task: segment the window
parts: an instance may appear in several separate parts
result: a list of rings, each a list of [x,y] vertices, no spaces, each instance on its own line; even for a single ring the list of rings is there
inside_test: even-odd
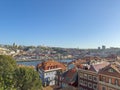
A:
[[[50,80],[52,80],[52,77],[50,77]]]
[[[92,80],[92,75],[88,75],[88,80]]]
[[[80,85],[84,84],[83,83],[83,80],[80,80]]]
[[[47,76],[47,73],[44,73],[44,76]]]
[[[116,78],[115,83],[115,85],[118,85],[118,80]]]
[[[110,77],[109,79],[109,83],[111,84],[112,83],[112,79]]]
[[[103,75],[102,79],[105,83],[106,79]]]
[[[114,70],[112,68],[107,71],[109,72],[114,72]]]
[[[84,79],[82,85],[85,86]]]
[[[93,81],[97,82],[97,76],[93,76]]]
[[[84,79],[87,79],[87,74],[84,74]]]
[[[104,87],[102,87],[102,90],[106,90],[106,88]]]
[[[88,87],[91,88],[92,88],[92,83],[88,82]]]
[[[53,78],[52,76],[50,80],[54,80],[54,76]]]
[[[80,78],[83,78],[83,73],[79,73]]]
[[[50,81],[50,80],[49,76],[48,78],[44,78],[44,80],[45,82]]]
[[[96,90],[97,90],[97,84],[93,84],[93,89]]]
[[[83,86],[87,86],[87,81],[84,81],[84,79],[82,84]]]
[[[84,86],[87,86],[87,81],[84,81]]]

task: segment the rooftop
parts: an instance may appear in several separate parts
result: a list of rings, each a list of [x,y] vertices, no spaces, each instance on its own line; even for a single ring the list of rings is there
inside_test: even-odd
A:
[[[63,64],[59,62],[52,60],[47,60],[49,61],[45,61],[37,65],[37,69],[41,69],[45,71],[54,70],[58,69],[62,69],[62,71],[65,71],[66,70],[66,66]]]
[[[107,66],[111,63],[107,62],[103,61],[105,62],[98,63],[100,64],[95,64],[90,66],[89,70],[97,72],[99,72],[99,70],[100,70],[106,66]]]

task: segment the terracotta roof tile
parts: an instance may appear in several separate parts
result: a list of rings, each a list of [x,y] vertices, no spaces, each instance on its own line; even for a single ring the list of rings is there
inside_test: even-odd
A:
[[[64,72],[66,70],[66,66],[63,64],[59,62],[53,60],[49,60],[44,62],[43,62],[37,65],[37,68],[42,68],[40,69],[47,70],[52,69],[61,68]]]

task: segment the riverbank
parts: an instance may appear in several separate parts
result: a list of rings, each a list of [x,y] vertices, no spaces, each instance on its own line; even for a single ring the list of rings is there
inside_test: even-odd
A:
[[[15,60],[18,62],[28,62],[39,61],[43,61],[45,60],[33,59],[22,60],[24,59],[20,60]]]
[[[31,60],[33,61],[30,60],[26,61],[28,60],[24,61],[17,61],[17,64],[20,64],[29,66],[33,65],[31,66],[38,66],[36,65],[43,62],[43,60]],[[56,61],[64,63],[68,63],[72,61],[73,60],[56,60]]]
[[[15,60],[18,62],[27,62],[40,61],[46,61],[46,60],[34,59],[28,59],[24,60],[23,59],[19,60]],[[62,60],[54,60],[57,61],[61,61],[68,60],[72,60],[70,59],[64,59]]]

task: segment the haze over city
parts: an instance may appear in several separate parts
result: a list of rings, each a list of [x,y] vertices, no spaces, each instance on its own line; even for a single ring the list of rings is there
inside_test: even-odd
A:
[[[75,0],[77,1],[71,0],[35,0],[37,1],[31,0],[22,0],[18,1],[12,0],[7,0],[3,1],[0,1],[0,29],[1,33],[0,38],[0,44],[11,44],[15,42],[16,44],[23,45],[42,45],[51,46],[73,48],[79,47],[80,48],[95,48],[102,45],[106,45],[108,47],[120,47],[120,34],[119,36],[120,30],[120,11],[119,13],[120,7],[120,2],[119,0],[113,1],[115,0],[86,0],[88,1],[82,0]]]

